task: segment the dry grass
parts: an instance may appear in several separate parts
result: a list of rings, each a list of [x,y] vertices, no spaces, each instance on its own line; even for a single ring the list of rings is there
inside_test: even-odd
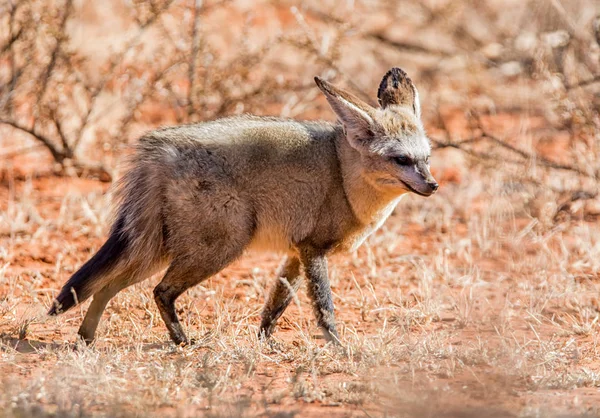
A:
[[[47,67],[62,14],[51,15],[41,27],[0,37],[0,119],[19,123],[51,142],[63,157],[51,156],[39,139],[9,124],[2,127],[0,210],[0,416],[341,416],[458,417],[503,416],[600,416],[599,316],[600,238],[597,176],[600,154],[598,100],[599,50],[593,22],[600,6],[595,1],[462,1],[430,2],[347,2],[342,6],[327,1],[300,6],[287,2],[265,2],[254,8],[244,1],[207,3],[195,11],[194,2],[116,3],[122,18],[103,22],[103,7],[89,9],[75,2],[53,75],[39,97],[38,72]],[[310,82],[314,74],[327,75],[363,95],[371,95],[378,79],[390,65],[405,66],[420,87],[426,124],[436,146],[431,165],[443,187],[430,199],[406,197],[390,220],[356,253],[331,259],[331,283],[345,351],[323,345],[303,291],[286,313],[271,343],[257,340],[258,315],[278,262],[277,255],[250,254],[178,300],[180,316],[195,344],[181,349],[170,344],[150,291],[158,276],[119,294],[108,307],[94,347],[74,345],[75,331],[88,304],[55,319],[44,314],[61,283],[99,247],[105,237],[109,203],[108,186],[85,175],[92,161],[113,175],[121,150],[143,130],[160,124],[199,120],[244,111],[311,118],[330,114]],[[31,67],[20,57],[35,40],[45,39]],[[19,19],[43,6],[43,2],[18,2]],[[25,69],[10,88],[12,59]],[[11,2],[0,6],[0,21],[10,21]],[[66,149],[55,120],[66,130]],[[102,38],[106,44],[83,41]]]

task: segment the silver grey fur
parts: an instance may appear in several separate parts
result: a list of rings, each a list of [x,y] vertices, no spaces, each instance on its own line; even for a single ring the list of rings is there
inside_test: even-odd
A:
[[[61,292],[50,313],[59,313],[62,303],[66,309],[92,295],[94,299],[78,333],[87,341],[93,340],[100,316],[109,300],[119,291],[168,266],[165,276],[155,290],[155,299],[172,338],[177,344],[188,341],[175,313],[174,300],[187,289],[217,273],[249,249],[281,252],[287,257],[263,312],[261,332],[267,337],[299,286],[300,267],[304,269],[318,324],[329,341],[338,342],[328,277],[326,256],[332,252],[355,249],[386,220],[403,194],[409,191],[428,196],[438,188],[428,169],[430,146],[419,117],[420,106],[405,97],[419,98],[408,76],[399,83],[393,78],[406,76],[398,71],[386,73],[380,90],[386,93],[386,108],[374,108],[317,77],[317,82],[342,124],[298,121],[268,117],[238,116],[210,122],[159,129],[142,137],[130,159],[127,171],[118,184],[116,196],[116,217],[111,236],[112,245],[106,244],[95,257],[111,261],[88,262],[85,272],[77,272]],[[414,89],[408,94],[400,95],[390,89]],[[79,299],[68,303],[68,292],[76,292]],[[403,97],[403,102],[394,103],[394,97]]]

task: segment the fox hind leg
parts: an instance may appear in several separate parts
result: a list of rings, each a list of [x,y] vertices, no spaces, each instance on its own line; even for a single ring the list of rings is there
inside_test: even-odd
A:
[[[175,310],[175,300],[188,289],[200,283],[220,271],[241,255],[251,240],[255,230],[256,224],[253,210],[227,178],[211,160],[205,163],[213,168],[183,177],[167,187],[165,194],[164,220],[165,224],[166,247],[172,260],[162,280],[154,290],[154,297],[161,315],[172,339],[176,344],[187,344],[188,340]],[[203,178],[202,183],[198,182],[197,178]]]
[[[92,343],[94,339],[96,330],[99,324],[102,315],[109,301],[119,292],[124,289],[128,285],[119,283],[120,284],[109,284],[95,294],[82,323],[78,331],[79,336],[88,344]]]
[[[101,317],[109,301],[118,293],[128,287],[145,279],[159,271],[165,264],[157,262],[146,269],[141,270],[132,266],[118,275],[108,284],[95,294],[82,323],[78,331],[79,336],[88,344],[93,342]]]
[[[202,260],[193,260],[193,256],[177,258],[171,264],[162,280],[154,289],[154,297],[161,316],[169,332],[170,336],[174,343],[178,344],[188,344],[188,340],[175,310],[175,300],[188,289],[200,283],[220,271],[239,256],[243,252],[243,247],[235,249],[230,249],[220,253],[219,261],[209,257]]]
[[[210,240],[208,244],[200,239],[195,246],[190,246],[190,241],[183,247],[192,249],[175,257],[161,281],[154,289],[154,297],[161,316],[169,332],[171,339],[177,344],[187,344],[188,340],[175,310],[175,300],[188,289],[200,283],[223,269],[242,254],[244,249],[251,239],[251,231],[238,229],[226,231]]]
[[[154,288],[154,297],[161,316],[169,332],[170,336],[174,343],[178,344],[187,344],[188,340],[175,310],[175,300],[188,289],[208,278],[212,272],[206,272],[201,269],[195,269],[191,266],[187,266],[185,262],[175,259],[167,271],[161,282]]]

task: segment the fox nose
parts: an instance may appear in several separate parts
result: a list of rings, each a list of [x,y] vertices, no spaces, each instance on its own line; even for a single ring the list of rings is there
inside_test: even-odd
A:
[[[428,185],[434,192],[438,190],[439,186],[440,185],[436,182],[431,182],[427,183]]]

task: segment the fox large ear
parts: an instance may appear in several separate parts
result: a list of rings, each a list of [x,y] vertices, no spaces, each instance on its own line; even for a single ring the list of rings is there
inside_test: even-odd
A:
[[[373,116],[375,109],[355,96],[336,87],[319,77],[314,78],[317,85],[325,95],[330,105],[341,121],[346,128],[348,140],[355,147],[359,146],[361,142],[371,138],[373,135]]]
[[[421,112],[418,92],[413,82],[402,69],[396,67],[389,70],[384,76],[380,84],[377,95],[379,103],[384,109],[390,106],[396,106],[407,107],[413,110],[417,118],[421,118]]]

